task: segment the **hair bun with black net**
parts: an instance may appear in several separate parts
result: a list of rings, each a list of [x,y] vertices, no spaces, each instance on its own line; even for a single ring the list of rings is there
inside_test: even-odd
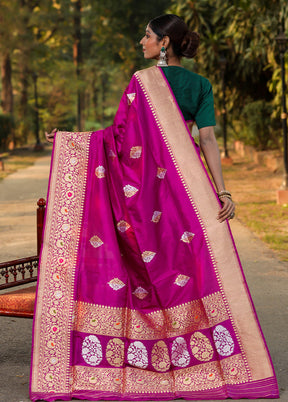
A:
[[[197,32],[191,31],[187,31],[182,41],[181,46],[181,54],[182,56],[188,58],[192,58],[196,56],[197,50],[199,46],[200,36]]]

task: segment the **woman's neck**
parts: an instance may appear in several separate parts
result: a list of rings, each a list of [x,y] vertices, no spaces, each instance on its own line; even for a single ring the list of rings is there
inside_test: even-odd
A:
[[[168,66],[177,66],[182,67],[180,58],[179,58],[175,56],[168,56]]]

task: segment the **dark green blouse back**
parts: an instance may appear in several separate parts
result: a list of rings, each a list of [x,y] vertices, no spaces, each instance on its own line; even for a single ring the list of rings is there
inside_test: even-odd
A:
[[[199,129],[208,126],[216,126],[215,117],[213,93],[211,83],[204,77],[179,66],[170,66],[161,68],[172,90],[185,120],[191,120],[195,121]]]

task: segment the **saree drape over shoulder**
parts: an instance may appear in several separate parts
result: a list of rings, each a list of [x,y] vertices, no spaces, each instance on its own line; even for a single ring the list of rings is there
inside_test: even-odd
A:
[[[34,327],[31,379],[31,400],[43,399],[47,401],[77,399],[100,400],[140,400],[252,398],[275,398],[279,394],[272,364],[261,332],[228,225],[217,220],[219,202],[172,93],[160,69],[152,68],[136,72],[122,98],[113,126],[101,131],[90,133],[57,133],[53,154],[44,237],[41,259]]]

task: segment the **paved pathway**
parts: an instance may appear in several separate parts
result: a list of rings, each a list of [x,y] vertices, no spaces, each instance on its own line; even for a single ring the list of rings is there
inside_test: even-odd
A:
[[[288,264],[279,261],[269,249],[246,228],[242,225],[236,219],[232,223],[232,229],[249,286],[262,327],[275,367],[281,394],[280,401],[288,402],[288,349],[287,344],[288,322]],[[0,182],[0,261],[31,255],[36,252],[35,218],[36,202],[38,198],[46,195],[49,169],[49,158],[45,157],[38,160],[35,165],[14,174]],[[31,339],[32,319],[0,317],[0,376],[1,380],[0,393],[0,402],[28,402]]]
[[[46,198],[50,163],[50,156],[46,156],[38,159],[34,165],[10,175],[0,182],[0,262],[19,258],[27,256],[32,256],[37,254],[36,244],[36,218],[37,200],[40,198]]]

